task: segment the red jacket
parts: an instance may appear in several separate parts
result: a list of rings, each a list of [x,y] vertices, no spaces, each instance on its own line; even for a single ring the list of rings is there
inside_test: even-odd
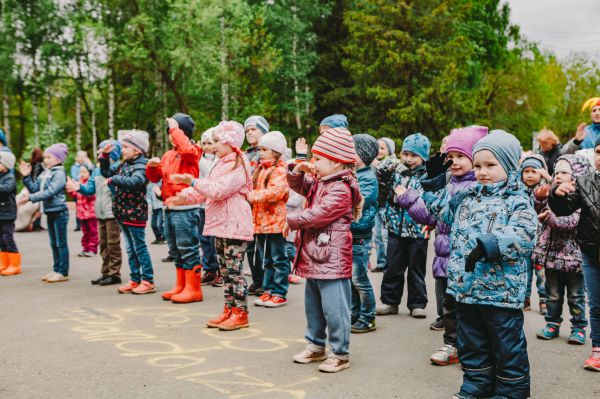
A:
[[[293,265],[297,274],[302,277],[317,279],[328,279],[351,278],[352,274],[352,235],[350,231],[350,226],[353,220],[353,207],[358,204],[362,199],[357,181],[350,171],[342,171],[319,180],[309,175],[292,173],[291,169],[296,165],[291,165],[287,176],[290,188],[307,198],[306,208],[296,214],[288,214],[287,221],[290,229],[300,230],[300,234],[296,237],[297,255]],[[319,236],[324,239],[320,243]]]
[[[170,175],[175,174],[191,174],[195,178],[199,178],[199,162],[202,151],[199,147],[192,143],[180,128],[171,128],[169,133],[173,139],[173,148],[164,154],[158,167],[153,167],[147,166],[146,171],[147,178],[150,182],[157,183],[162,180],[162,197],[163,201],[170,197],[177,195],[178,193],[189,186],[185,184],[173,184],[170,180]]]
[[[289,188],[286,176],[287,170],[284,160],[279,160],[276,164],[261,162],[258,167],[259,174],[253,190],[247,195],[247,199],[250,203],[252,207],[253,218],[255,234],[273,234],[282,233],[286,219],[286,204],[289,197]],[[268,184],[265,184],[266,177],[270,175]]]
[[[96,219],[95,206],[95,195],[88,196],[80,193],[80,192],[70,192],[69,193],[72,197],[76,199],[76,215],[79,220],[85,220]],[[83,180],[79,180],[82,185],[87,183],[88,179]]]

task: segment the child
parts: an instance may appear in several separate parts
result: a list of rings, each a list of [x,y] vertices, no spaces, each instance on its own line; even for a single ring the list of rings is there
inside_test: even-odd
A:
[[[87,166],[93,169],[93,165],[88,156],[86,152],[81,150],[76,152],[75,163],[72,165],[70,173],[70,178],[76,181],[80,181],[80,170],[82,166]],[[81,223],[80,219],[76,216],[76,225],[74,231],[81,231]],[[76,208],[78,206],[76,202]]]
[[[113,211],[123,233],[130,266],[130,281],[117,289],[119,293],[148,294],[156,292],[153,280],[153,268],[145,238],[145,228],[148,217],[148,206],[146,200],[146,185],[147,181],[145,172],[147,161],[145,156],[149,147],[148,135],[145,131],[134,130],[124,131],[121,142],[123,162],[110,164],[110,155],[113,150],[113,144],[109,143],[104,146],[99,158],[102,175],[106,178],[104,184],[113,190]]]
[[[76,211],[77,217],[80,223],[82,234],[81,242],[83,250],[78,256],[81,257],[90,257],[97,254],[98,242],[98,224],[95,212],[95,195],[88,196],[73,190],[69,190],[69,187],[67,186],[68,193],[76,198]],[[79,184],[86,184],[91,176],[90,170],[87,164],[83,164],[80,168],[79,177]]]
[[[413,318],[426,318],[427,295],[425,281],[425,273],[427,258],[427,240],[422,232],[422,227],[413,220],[405,209],[399,207],[395,199],[395,194],[386,200],[386,211],[384,217],[384,224],[388,231],[387,264],[381,286],[381,306],[377,307],[376,312],[380,315],[398,314],[398,309],[404,290],[404,276],[407,270],[408,294],[407,305]],[[429,157],[430,142],[424,135],[417,133],[407,137],[404,141],[401,154],[403,163],[408,169],[400,173],[394,172],[393,179],[390,187],[394,188],[400,185],[416,190],[420,195],[422,191],[420,181],[426,174],[424,163]]]
[[[595,143],[595,171],[586,175],[578,177],[575,182],[565,182],[552,188],[549,200],[550,209],[558,216],[567,216],[581,209],[580,218],[577,228],[577,241],[582,253],[582,268],[590,309],[590,320],[592,347],[592,353],[585,363],[584,367],[589,370],[600,371],[600,189],[600,137]]]
[[[199,204],[177,205],[170,204],[171,199],[176,197],[178,193],[188,186],[172,181],[171,176],[179,174],[189,174],[194,178],[198,178],[201,150],[192,140],[195,127],[195,122],[188,114],[176,113],[171,118],[167,118],[169,139],[173,149],[166,152],[161,159],[153,158],[149,160],[146,171],[149,181],[155,183],[162,180],[162,197],[168,207],[164,210],[165,222],[164,230],[169,250],[169,256],[174,258],[176,269],[176,281],[174,287],[169,291],[162,294],[163,300],[170,300],[174,303],[189,303],[202,301],[203,297],[201,286],[202,269],[199,250],[199,242],[198,228],[200,221]]]
[[[298,213],[288,215],[287,220],[290,229],[300,230],[296,241],[298,250],[294,267],[299,276],[306,278],[305,293],[305,310],[307,321],[306,337],[308,344],[305,350],[293,356],[295,362],[305,364],[325,360],[318,368],[324,372],[336,372],[350,367],[349,354],[351,319],[352,235],[349,230],[352,221],[360,219],[360,209],[363,201],[358,184],[352,170],[356,155],[351,134],[346,128],[327,129],[319,136],[312,149],[314,163],[305,162],[289,167],[288,178],[290,187],[307,198],[307,207]],[[328,357],[325,347],[327,336],[332,350]]]
[[[252,187],[249,161],[240,149],[244,141],[244,127],[236,121],[223,121],[214,129],[213,136],[215,147],[215,154],[219,159],[206,179],[194,179],[190,174],[173,176],[173,181],[187,184],[193,186],[183,191],[173,200],[173,204],[195,203],[206,202],[206,222],[203,234],[214,237],[220,269],[224,282],[224,293],[225,303],[223,313],[216,318],[208,321],[208,327],[228,331],[248,327],[247,284],[242,272],[244,256],[248,245],[253,240],[252,212],[246,197]]]
[[[376,330],[375,315],[375,297],[368,273],[368,267],[371,250],[372,233],[378,211],[377,199],[378,195],[378,182],[371,164],[376,157],[379,149],[377,141],[374,137],[366,134],[358,134],[353,136],[356,154],[356,173],[361,194],[364,199],[362,217],[358,221],[351,223],[352,243],[352,298],[351,333],[364,333]]]
[[[333,114],[323,119],[320,123],[319,130],[319,134],[321,134],[325,131],[332,128],[340,128],[347,129],[349,125],[348,126],[348,121],[346,116],[342,114]]]
[[[547,323],[546,327],[537,334],[538,338],[548,340],[558,337],[559,333],[565,290],[566,289],[570,312],[572,316],[571,322],[572,328],[568,343],[584,345],[585,341],[585,329],[587,322],[585,315],[585,301],[584,280],[581,268],[581,251],[576,242],[576,229],[580,216],[579,210],[569,216],[563,217],[558,217],[547,208],[547,198],[551,187],[548,185],[537,188],[535,192],[536,202],[540,202],[544,210],[537,216],[542,226],[542,230],[533,252],[532,260],[535,267],[546,268],[546,285],[548,293],[548,313],[545,318]],[[564,155],[558,158],[554,168],[554,184],[558,185],[562,183],[573,181],[577,178],[593,171],[587,159],[576,155]]]
[[[21,273],[21,257],[14,240],[15,222],[17,214],[16,195],[16,183],[13,170],[15,165],[16,159],[14,155],[8,151],[0,151],[0,275],[5,276],[17,275]]]
[[[288,191],[289,193],[289,198],[286,204],[286,214],[296,213],[304,209],[305,203],[305,198],[290,188]],[[290,267],[292,266],[296,255],[296,251],[295,240],[298,232],[288,229],[286,237],[286,253]],[[294,273],[290,273],[288,278],[289,284],[301,284],[302,279]],[[291,160],[288,164],[296,164],[295,160]]]
[[[286,204],[289,195],[288,189],[286,165],[282,157],[287,147],[287,142],[282,132],[274,131],[266,134],[259,139],[260,157],[260,164],[255,170],[253,176],[253,190],[246,196],[252,208],[254,228],[257,245],[264,265],[264,275],[262,287],[265,292],[254,302],[256,306],[264,306],[270,308],[282,307],[287,304],[288,279],[290,267],[286,252],[286,240],[282,233],[286,220]]]
[[[477,185],[450,198],[448,190],[444,189],[436,195],[427,192],[423,197],[432,214],[438,214],[439,220],[450,226],[450,259],[448,263],[448,294],[453,296],[456,302],[457,336],[456,342],[463,369],[463,383],[459,392],[454,397],[458,399],[488,397],[528,398],[530,394],[530,381],[526,339],[523,330],[524,317],[522,310],[525,294],[526,264],[536,240],[537,218],[528,194],[524,189],[517,169],[521,151],[519,141],[513,136],[501,130],[494,130],[473,147],[473,161]],[[435,180],[435,184],[425,185],[427,190],[443,189],[446,184],[445,174],[452,162],[445,163],[445,156],[433,157],[427,166]]]
[[[450,226],[434,219],[438,215],[431,215],[427,210],[425,204],[416,190],[412,189],[398,190],[398,203],[400,207],[407,209],[410,216],[418,223],[431,226],[435,225],[437,233],[434,243],[435,256],[432,266],[435,283],[435,288],[438,318],[429,327],[433,330],[445,330],[443,338],[444,346],[440,347],[430,358],[432,363],[442,366],[453,364],[459,361],[456,346],[456,318],[454,298],[446,293],[448,283],[447,274],[447,268],[450,255]],[[450,168],[451,178],[446,189],[450,198],[476,185],[475,174],[473,170],[473,146],[488,133],[488,128],[481,126],[471,126],[452,130],[446,141],[444,148],[448,160],[453,161]],[[431,181],[423,179],[421,186],[425,187]],[[446,179],[445,175],[440,175],[439,179]]]
[[[42,202],[43,210],[47,217],[48,229],[54,262],[53,267],[54,272],[44,276],[41,280],[49,283],[64,282],[68,280],[69,266],[69,252],[67,238],[67,226],[69,217],[64,190],[66,185],[66,176],[63,164],[67,156],[68,149],[65,143],[58,143],[50,146],[44,152],[44,162],[45,170],[35,182],[31,179],[31,165],[22,162],[20,166],[21,175],[24,176],[23,182],[31,194],[24,194],[23,201]]]
[[[151,226],[155,239],[151,244],[165,244],[164,221],[162,193],[161,189],[162,185],[160,181],[157,183],[148,182],[147,189],[147,201],[152,211],[151,222]]]

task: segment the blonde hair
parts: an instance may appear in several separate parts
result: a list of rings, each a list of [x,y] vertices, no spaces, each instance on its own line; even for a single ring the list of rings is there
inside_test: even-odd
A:
[[[548,129],[544,128],[538,133],[536,137],[539,142],[549,142],[555,145],[559,144],[560,140],[556,134],[552,131]]]

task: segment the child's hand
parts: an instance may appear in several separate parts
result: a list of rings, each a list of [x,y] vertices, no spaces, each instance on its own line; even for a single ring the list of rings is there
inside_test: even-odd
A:
[[[541,176],[544,179],[548,182],[552,182],[552,178],[545,168],[539,168],[541,169],[536,169],[536,170]]]
[[[191,185],[194,179],[194,177],[190,174],[172,174],[170,178],[171,182],[177,184],[177,183]]]
[[[296,154],[307,154],[308,152],[308,146],[305,138],[300,138],[296,140],[295,146]]]
[[[485,256],[485,252],[483,246],[479,243],[475,247],[467,256],[465,262],[465,271],[468,272],[473,272],[475,268],[476,264],[481,258]]]
[[[555,193],[558,196],[566,196],[566,195],[575,191],[575,183],[571,181],[572,182],[568,182],[562,183],[557,187]]]
[[[290,229],[288,224],[287,221],[286,221],[283,227],[282,233],[283,237],[287,237],[290,233]]]
[[[19,201],[19,204],[22,205],[26,204],[29,200],[29,193],[27,192],[23,192]]]
[[[162,195],[161,190],[158,186],[155,186],[153,190],[155,195],[158,197],[160,197]]]
[[[316,169],[314,165],[308,162],[303,162],[299,164],[293,169],[294,174],[295,173],[304,173],[315,174]]]
[[[113,149],[113,145],[112,143],[108,143],[102,147],[101,152],[105,154],[109,154]]]
[[[575,139],[579,141],[583,141],[585,138],[587,134],[586,129],[585,131],[586,123],[580,123],[577,128],[576,134],[575,135]]]
[[[32,170],[32,168],[31,164],[24,161],[21,161],[19,167],[20,172],[23,177],[29,176]]]
[[[428,178],[431,179],[445,173],[449,169],[453,162],[452,160],[446,161],[447,155],[446,153],[438,152],[428,160],[425,163]]]
[[[152,157],[147,163],[147,166],[152,167],[156,167],[160,166],[160,162],[161,162],[160,158],[156,157]]]
[[[179,128],[178,122],[175,119],[171,118],[166,118],[166,120],[169,130],[172,128]]]
[[[184,205],[186,201],[185,202],[185,198],[181,193],[176,196],[169,197],[165,202],[165,204],[168,208],[172,208],[180,205]]]
[[[545,222],[549,215],[549,210],[546,209],[538,215],[538,219],[540,223],[541,223]]]
[[[394,190],[397,196],[398,197],[399,197],[406,193],[407,189],[407,188],[401,185],[397,185],[399,186],[396,186],[395,190]]]
[[[551,185],[547,184],[537,188],[534,193],[535,196],[538,201],[542,201],[548,198],[551,189]]]

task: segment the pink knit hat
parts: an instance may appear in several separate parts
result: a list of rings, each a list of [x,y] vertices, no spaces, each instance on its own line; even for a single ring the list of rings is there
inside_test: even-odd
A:
[[[217,139],[222,143],[227,144],[236,149],[240,149],[244,143],[245,133],[244,127],[239,122],[233,121],[222,121],[215,127],[213,133],[213,137]]]
[[[320,135],[312,148],[312,153],[325,157],[335,162],[348,163],[356,163],[356,155],[354,143],[351,132],[344,128],[329,128]]]
[[[488,127],[474,125],[467,127],[453,129],[450,134],[446,143],[445,153],[448,153],[454,151],[462,154],[469,158],[473,162],[473,155],[472,151],[473,147],[477,142],[488,134]]]

